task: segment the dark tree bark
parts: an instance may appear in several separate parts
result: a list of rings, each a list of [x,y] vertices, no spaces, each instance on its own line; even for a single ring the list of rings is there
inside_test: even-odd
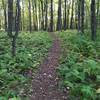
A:
[[[0,31],[1,29],[1,18],[0,20]]]
[[[100,14],[100,10],[99,12],[100,8],[100,1],[98,0],[97,3],[97,28],[98,28],[100,17],[99,18]]]
[[[12,56],[14,57],[16,54],[16,41],[18,34],[20,26],[20,18],[21,14],[20,9],[20,0],[17,0],[16,3],[16,9],[15,22],[15,31],[14,35],[12,32],[13,20],[12,22],[13,16],[13,0],[8,0],[8,34],[12,41],[11,40],[12,44]]]
[[[70,3],[69,6],[67,8],[67,30],[69,27],[69,21],[70,9]]]
[[[34,26],[36,31],[38,31],[38,17],[37,13],[38,1],[36,0],[34,1],[35,5],[34,3],[35,7],[35,21]]]
[[[92,36],[92,40],[95,40],[96,38],[96,20],[95,7],[95,0],[91,0],[91,26]]]
[[[41,5],[39,1],[39,31],[41,28]]]
[[[80,32],[81,22],[81,18],[80,13],[81,15],[81,8],[80,10],[81,4],[81,0],[78,0],[78,32]]]
[[[73,16],[74,8],[73,10],[74,6],[74,1],[72,1],[72,9],[71,16],[70,25],[70,29],[73,29]]]
[[[79,2],[75,1],[75,6],[74,7],[75,11],[75,15],[74,24],[75,22],[74,27],[76,29],[78,29],[78,16],[77,18],[78,14],[78,7],[77,3]]]
[[[14,35],[18,36],[18,33],[20,29],[20,26],[21,14],[20,1],[21,0],[17,0],[16,5],[16,15],[15,24],[16,34]]]
[[[41,26],[41,30],[44,30],[44,2],[41,0],[41,7],[42,17]]]
[[[13,16],[13,0],[8,0],[8,36],[11,37],[12,36],[12,32],[13,20],[12,22]]]
[[[50,26],[50,32],[53,32],[53,0],[51,0],[51,13]]]
[[[12,53],[13,57],[16,56],[16,40],[18,36],[18,33],[20,29],[20,19],[21,15],[20,4],[20,0],[17,0],[16,3],[16,11],[15,24],[15,33],[16,34],[12,35]]]
[[[46,11],[45,14],[46,12],[45,17],[45,30],[49,29],[48,28],[48,0],[46,0],[45,3],[45,9]]]
[[[7,31],[7,17],[6,6],[4,2],[4,0],[2,0],[2,3],[4,11],[4,17],[5,21],[4,19],[5,27],[5,31]]]
[[[61,0],[59,0],[58,3],[58,14],[57,27],[57,31],[62,30],[62,17],[61,4]]]
[[[67,4],[66,6],[67,0],[65,0],[65,7],[64,20],[64,30],[68,29],[67,28],[67,15],[66,11],[67,9],[66,8]]]
[[[22,12],[22,30],[25,30],[24,23],[24,19],[25,21],[24,16],[24,0],[22,0],[22,7],[23,5]]]
[[[38,23],[37,23],[37,18],[36,18],[37,17],[37,14],[36,13],[37,13],[37,9],[36,9],[37,5],[36,5],[36,1],[32,0],[32,10],[33,10],[33,27],[36,32],[38,30]],[[41,12],[39,11],[39,13]],[[39,4],[40,7],[40,4]],[[36,12],[36,13],[35,12]],[[40,22],[40,21],[39,21]]]
[[[29,6],[29,30],[31,33],[32,29],[32,23],[31,20],[32,22],[31,17],[31,2],[32,1],[28,0]]]
[[[84,33],[84,4],[85,0],[81,0],[81,32]]]

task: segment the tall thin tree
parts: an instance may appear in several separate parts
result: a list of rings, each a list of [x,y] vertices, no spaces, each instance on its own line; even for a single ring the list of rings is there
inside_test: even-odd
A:
[[[82,0],[78,0],[78,30],[80,33],[81,22],[81,18],[80,20],[81,17],[80,15],[81,11],[80,9],[81,5],[80,7],[81,1]]]
[[[29,30],[31,33],[32,29],[32,25],[31,14],[31,2],[32,1],[28,0],[29,5],[28,10],[29,8]]]
[[[6,6],[6,2],[5,4],[4,0],[2,0],[2,2],[4,13],[4,19],[5,27],[5,31],[7,31],[7,12],[6,9],[7,11]]]
[[[53,30],[53,0],[51,0],[51,12],[50,25],[50,32],[53,32],[54,28]]]
[[[66,10],[67,6],[66,8],[67,4],[66,6],[67,0],[65,0],[65,8],[64,12],[65,10],[64,15],[64,30],[68,29],[67,28],[67,8]]]
[[[72,9],[71,14],[70,25],[70,29],[73,29],[73,18],[74,6],[74,1],[72,0]]]
[[[58,31],[62,29],[62,8],[61,10],[62,7],[61,6],[62,0],[59,0],[58,3],[58,13],[57,26],[57,31]]]
[[[85,0],[81,0],[81,32],[84,33],[84,6]]]
[[[95,40],[96,38],[96,19],[95,6],[95,0],[91,0],[91,26],[92,36],[92,40]]]
[[[8,34],[10,38],[12,36],[12,32],[13,20],[12,22],[13,18],[13,0],[8,0]]]
[[[48,28],[48,0],[46,0],[45,3],[45,11],[46,9],[45,16],[45,30],[49,29]]]

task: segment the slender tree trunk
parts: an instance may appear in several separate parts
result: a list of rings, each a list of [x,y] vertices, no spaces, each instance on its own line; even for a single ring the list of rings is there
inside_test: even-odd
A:
[[[70,4],[69,7],[67,9],[67,30],[69,27],[69,17],[70,11],[69,13],[70,8]]]
[[[92,40],[95,40],[96,38],[96,20],[95,7],[95,0],[91,0],[91,26],[92,36]]]
[[[12,32],[13,20],[12,22],[13,16],[13,0],[8,0],[8,36],[11,37],[12,36]]]
[[[4,19],[5,27],[5,31],[7,31],[7,15],[6,10],[6,6],[4,2],[4,0],[2,0],[2,3],[4,11],[4,17],[5,21]]]
[[[100,6],[100,1],[98,0],[97,3],[97,28],[98,28],[100,17],[99,18],[100,14],[100,10],[99,12]]]
[[[13,57],[16,56],[16,39],[14,35],[12,38],[12,42],[11,40],[12,44],[12,55]]]
[[[85,0],[81,0],[81,32],[84,33],[84,4]]]
[[[1,18],[0,20],[0,31],[1,29]]]
[[[65,0],[65,8],[64,19],[64,30],[68,29],[67,28],[67,18],[66,7],[67,0]]]
[[[36,7],[36,1],[32,0],[32,4],[33,16],[33,24],[34,30],[35,30],[39,29],[37,27],[36,14],[38,12],[35,13],[36,10],[37,12]],[[39,12],[40,14],[40,11]]]
[[[13,22],[12,20],[13,18],[13,0],[8,0],[8,34],[9,36],[12,40],[12,55],[14,58],[15,54],[15,39],[13,35],[12,34],[12,28],[13,24],[12,26]]]
[[[81,17],[80,15],[81,13],[80,6],[81,8],[80,3],[81,5],[81,0],[78,0],[78,32],[80,32],[80,30],[81,24],[80,26],[81,22],[81,18],[80,20]]]
[[[13,57],[16,56],[16,40],[18,36],[18,33],[20,29],[20,21],[21,15],[20,4],[20,0],[17,0],[16,3],[16,11],[15,24],[15,33],[16,34],[12,35],[12,53]]]
[[[62,17],[61,4],[61,0],[59,0],[58,3],[58,14],[57,27],[57,31],[62,30]]]
[[[38,1],[35,0],[34,3],[35,1],[35,13],[36,13],[35,17],[35,21],[34,26],[35,26],[35,30],[38,31],[38,16],[37,12],[38,10],[37,9],[38,5],[37,7]]]
[[[23,5],[22,12],[22,30],[26,30],[25,29],[24,23],[25,25],[24,20],[25,20],[24,17],[24,0],[22,0],[22,7]]]
[[[31,2],[32,1],[28,0],[29,4],[29,31],[31,32],[32,31],[32,27],[31,16]]]
[[[41,28],[41,4],[39,2],[39,31]]]
[[[74,8],[73,10],[74,6],[74,1],[72,0],[72,7],[71,16],[70,25],[70,29],[73,29],[73,12]]]
[[[75,11],[75,15],[74,24],[75,22],[74,27],[76,29],[78,29],[78,17],[77,16],[78,12],[78,8],[77,1],[75,1],[75,6],[74,7]]]
[[[42,16],[41,25],[41,27],[42,25],[41,30],[44,30],[44,2],[41,0],[41,8]]]
[[[17,0],[16,7],[16,15],[15,24],[16,34],[15,34],[17,38],[18,34],[19,30],[20,30],[20,26],[21,16],[21,11],[20,4],[20,0]]]
[[[50,26],[50,32],[53,32],[53,0],[51,0],[51,13]]]
[[[15,24],[15,32],[16,33],[12,34],[12,29],[13,23],[12,18],[13,20],[13,0],[8,0],[8,34],[12,41],[11,40],[12,44],[12,56],[14,57],[16,54],[16,41],[18,34],[18,33],[20,26],[20,18],[21,14],[20,9],[20,0],[17,0],[16,3],[16,11]]]
[[[46,0],[45,5],[46,12],[45,17],[45,30],[49,29],[48,28],[48,0]]]

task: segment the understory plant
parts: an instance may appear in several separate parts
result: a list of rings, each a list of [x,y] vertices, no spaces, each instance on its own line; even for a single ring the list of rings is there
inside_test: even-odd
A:
[[[61,81],[60,82],[61,86],[68,91],[69,96],[69,100],[99,100],[100,98],[100,58],[99,60],[100,52],[99,54],[100,49],[98,48],[100,45],[98,44],[99,40],[98,40],[95,42],[92,41],[87,38],[85,37],[87,36],[82,36],[76,33],[77,32],[72,33],[71,31],[67,31],[69,32],[60,33],[61,38],[63,39],[62,44],[62,54],[60,62],[60,65],[58,69],[58,74],[60,78]]]
[[[20,100],[19,97],[20,96],[24,95],[24,96],[26,99],[26,95],[22,93],[27,92],[25,93],[30,92],[30,89],[27,88],[31,87],[30,86],[29,82],[30,84],[31,79],[45,56],[47,55],[47,52],[51,45],[51,40],[47,32],[36,32],[29,34],[31,33],[20,33],[18,38],[17,41],[17,47],[16,52],[17,50],[16,57],[12,58],[11,53],[11,44],[9,38],[7,37],[7,33],[2,32],[1,34],[0,32],[0,100]],[[29,90],[25,90],[24,92],[24,88],[25,88]]]

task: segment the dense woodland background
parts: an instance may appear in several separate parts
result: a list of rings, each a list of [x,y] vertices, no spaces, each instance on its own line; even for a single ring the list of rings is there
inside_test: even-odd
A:
[[[100,0],[0,0],[0,94],[1,98],[14,98],[20,95],[19,91],[17,93],[13,90],[20,91],[21,86],[26,82],[27,78],[24,75],[27,70],[32,70],[32,72],[36,71],[37,67],[41,62],[46,55],[52,43],[52,40],[48,34],[48,32],[58,32],[54,34],[59,35],[62,40],[62,54],[60,64],[59,66],[61,66],[58,70],[59,75],[62,80],[63,87],[69,86],[71,89],[70,96],[72,99],[70,100],[99,100],[100,96],[100,83],[100,46]],[[18,86],[15,90],[13,86]],[[88,68],[89,65],[92,68]],[[7,100],[5,99],[0,99],[1,100]],[[67,65],[68,69],[65,67]],[[76,97],[76,99],[72,98]],[[18,84],[21,83],[21,85]],[[97,95],[96,93],[97,90]]]
[[[18,22],[20,26],[19,30],[22,31],[36,31],[41,30],[54,31],[59,30],[74,29],[78,29],[84,32],[84,29],[90,29],[92,23],[99,28],[100,20],[100,1],[98,0],[1,0],[0,3],[0,28],[1,30],[5,30],[9,29],[9,22],[10,24],[12,23],[13,28],[12,30],[14,31],[16,26],[15,25],[16,22],[14,21],[18,19],[19,17],[20,21],[19,19],[20,22]],[[11,18],[11,22],[9,21]],[[12,15],[13,13],[13,17]]]
[[[84,33],[84,29],[91,29],[91,36],[92,40],[95,40],[96,38],[96,28],[100,28],[99,26],[100,22],[100,1],[98,0],[57,0],[53,1],[53,0],[15,0],[1,0],[0,3],[0,14],[1,12],[0,21],[0,29],[3,30],[8,31],[8,35],[13,38],[13,46],[15,45],[16,39],[18,35],[18,31],[31,31],[29,32],[42,30],[47,31],[51,31],[51,32],[55,31],[59,31],[69,29],[78,29],[82,34]],[[15,36],[13,35],[12,34],[13,31],[16,31]],[[16,50],[13,50],[13,56],[15,51]]]

